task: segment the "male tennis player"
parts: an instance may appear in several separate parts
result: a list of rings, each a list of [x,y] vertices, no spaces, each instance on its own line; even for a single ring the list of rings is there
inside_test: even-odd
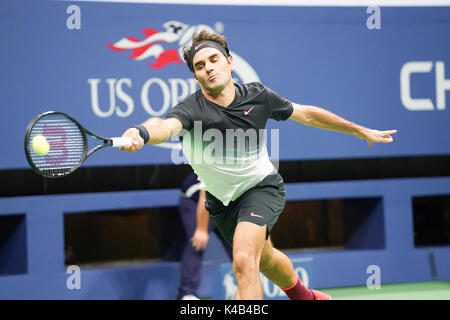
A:
[[[223,237],[233,246],[233,268],[238,284],[236,299],[262,299],[262,287],[259,275],[260,271],[270,280],[285,291],[289,299],[314,300],[331,299],[328,295],[318,291],[307,289],[294,271],[292,263],[286,255],[272,246],[269,235],[285,205],[285,192],[283,180],[269,159],[264,139],[254,138],[252,132],[264,129],[268,119],[283,120],[290,119],[310,126],[347,133],[368,141],[369,147],[375,142],[390,143],[396,130],[378,131],[355,124],[321,108],[293,103],[283,98],[260,83],[236,84],[232,80],[233,61],[224,36],[203,31],[193,36],[192,46],[184,48],[184,58],[201,89],[173,108],[164,119],[153,117],[139,125],[127,129],[123,135],[132,138],[132,146],[120,148],[130,152],[139,151],[145,143],[155,144],[161,143],[178,134],[182,135],[183,151],[202,184],[201,188],[206,190],[206,207],[214,219]],[[236,140],[244,136],[245,148],[236,147]],[[215,147],[209,145],[214,139]]]

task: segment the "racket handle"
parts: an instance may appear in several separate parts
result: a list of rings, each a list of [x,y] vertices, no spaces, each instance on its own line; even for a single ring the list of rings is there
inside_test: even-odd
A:
[[[111,138],[112,142],[112,146],[115,147],[123,147],[128,146],[132,144],[132,139],[129,137],[115,137]]]

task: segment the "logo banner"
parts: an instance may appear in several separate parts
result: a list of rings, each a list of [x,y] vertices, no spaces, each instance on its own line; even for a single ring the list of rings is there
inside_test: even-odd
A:
[[[2,109],[0,133],[10,141],[8,152],[0,157],[0,169],[28,168],[23,149],[23,138],[28,122],[40,113],[51,110],[68,113],[89,130],[104,136],[118,136],[131,125],[142,123],[150,117],[165,117],[168,111],[199,88],[193,75],[183,62],[182,49],[189,44],[194,33],[205,29],[226,35],[235,66],[233,77],[237,83],[260,81],[283,97],[295,103],[322,107],[358,124],[378,130],[398,129],[392,144],[376,144],[372,149],[363,141],[349,135],[308,127],[290,120],[284,122],[268,121],[267,130],[279,129],[277,140],[272,142],[280,160],[351,158],[450,154],[449,134],[450,45],[447,41],[450,7],[383,7],[378,9],[378,20],[371,19],[371,13],[362,7],[295,7],[176,5],[94,2],[36,1],[19,1],[5,0],[0,3],[1,52],[0,67],[2,71],[0,78]],[[178,139],[172,139],[158,146],[147,146],[138,153],[119,152],[113,149],[105,149],[86,161],[85,166],[172,164],[175,153],[181,153]]]

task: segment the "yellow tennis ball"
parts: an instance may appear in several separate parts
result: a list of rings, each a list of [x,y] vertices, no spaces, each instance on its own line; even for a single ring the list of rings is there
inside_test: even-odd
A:
[[[42,156],[46,155],[49,151],[50,150],[50,146],[46,138],[42,135],[36,135],[32,140],[32,147],[35,153]]]

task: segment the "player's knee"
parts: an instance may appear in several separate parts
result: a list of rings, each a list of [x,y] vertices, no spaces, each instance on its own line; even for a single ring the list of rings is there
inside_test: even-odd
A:
[[[236,275],[241,274],[245,274],[249,272],[256,271],[258,271],[258,264],[256,263],[256,259],[255,255],[245,251],[238,251],[240,252],[236,252],[233,256],[233,268],[235,272]]]

